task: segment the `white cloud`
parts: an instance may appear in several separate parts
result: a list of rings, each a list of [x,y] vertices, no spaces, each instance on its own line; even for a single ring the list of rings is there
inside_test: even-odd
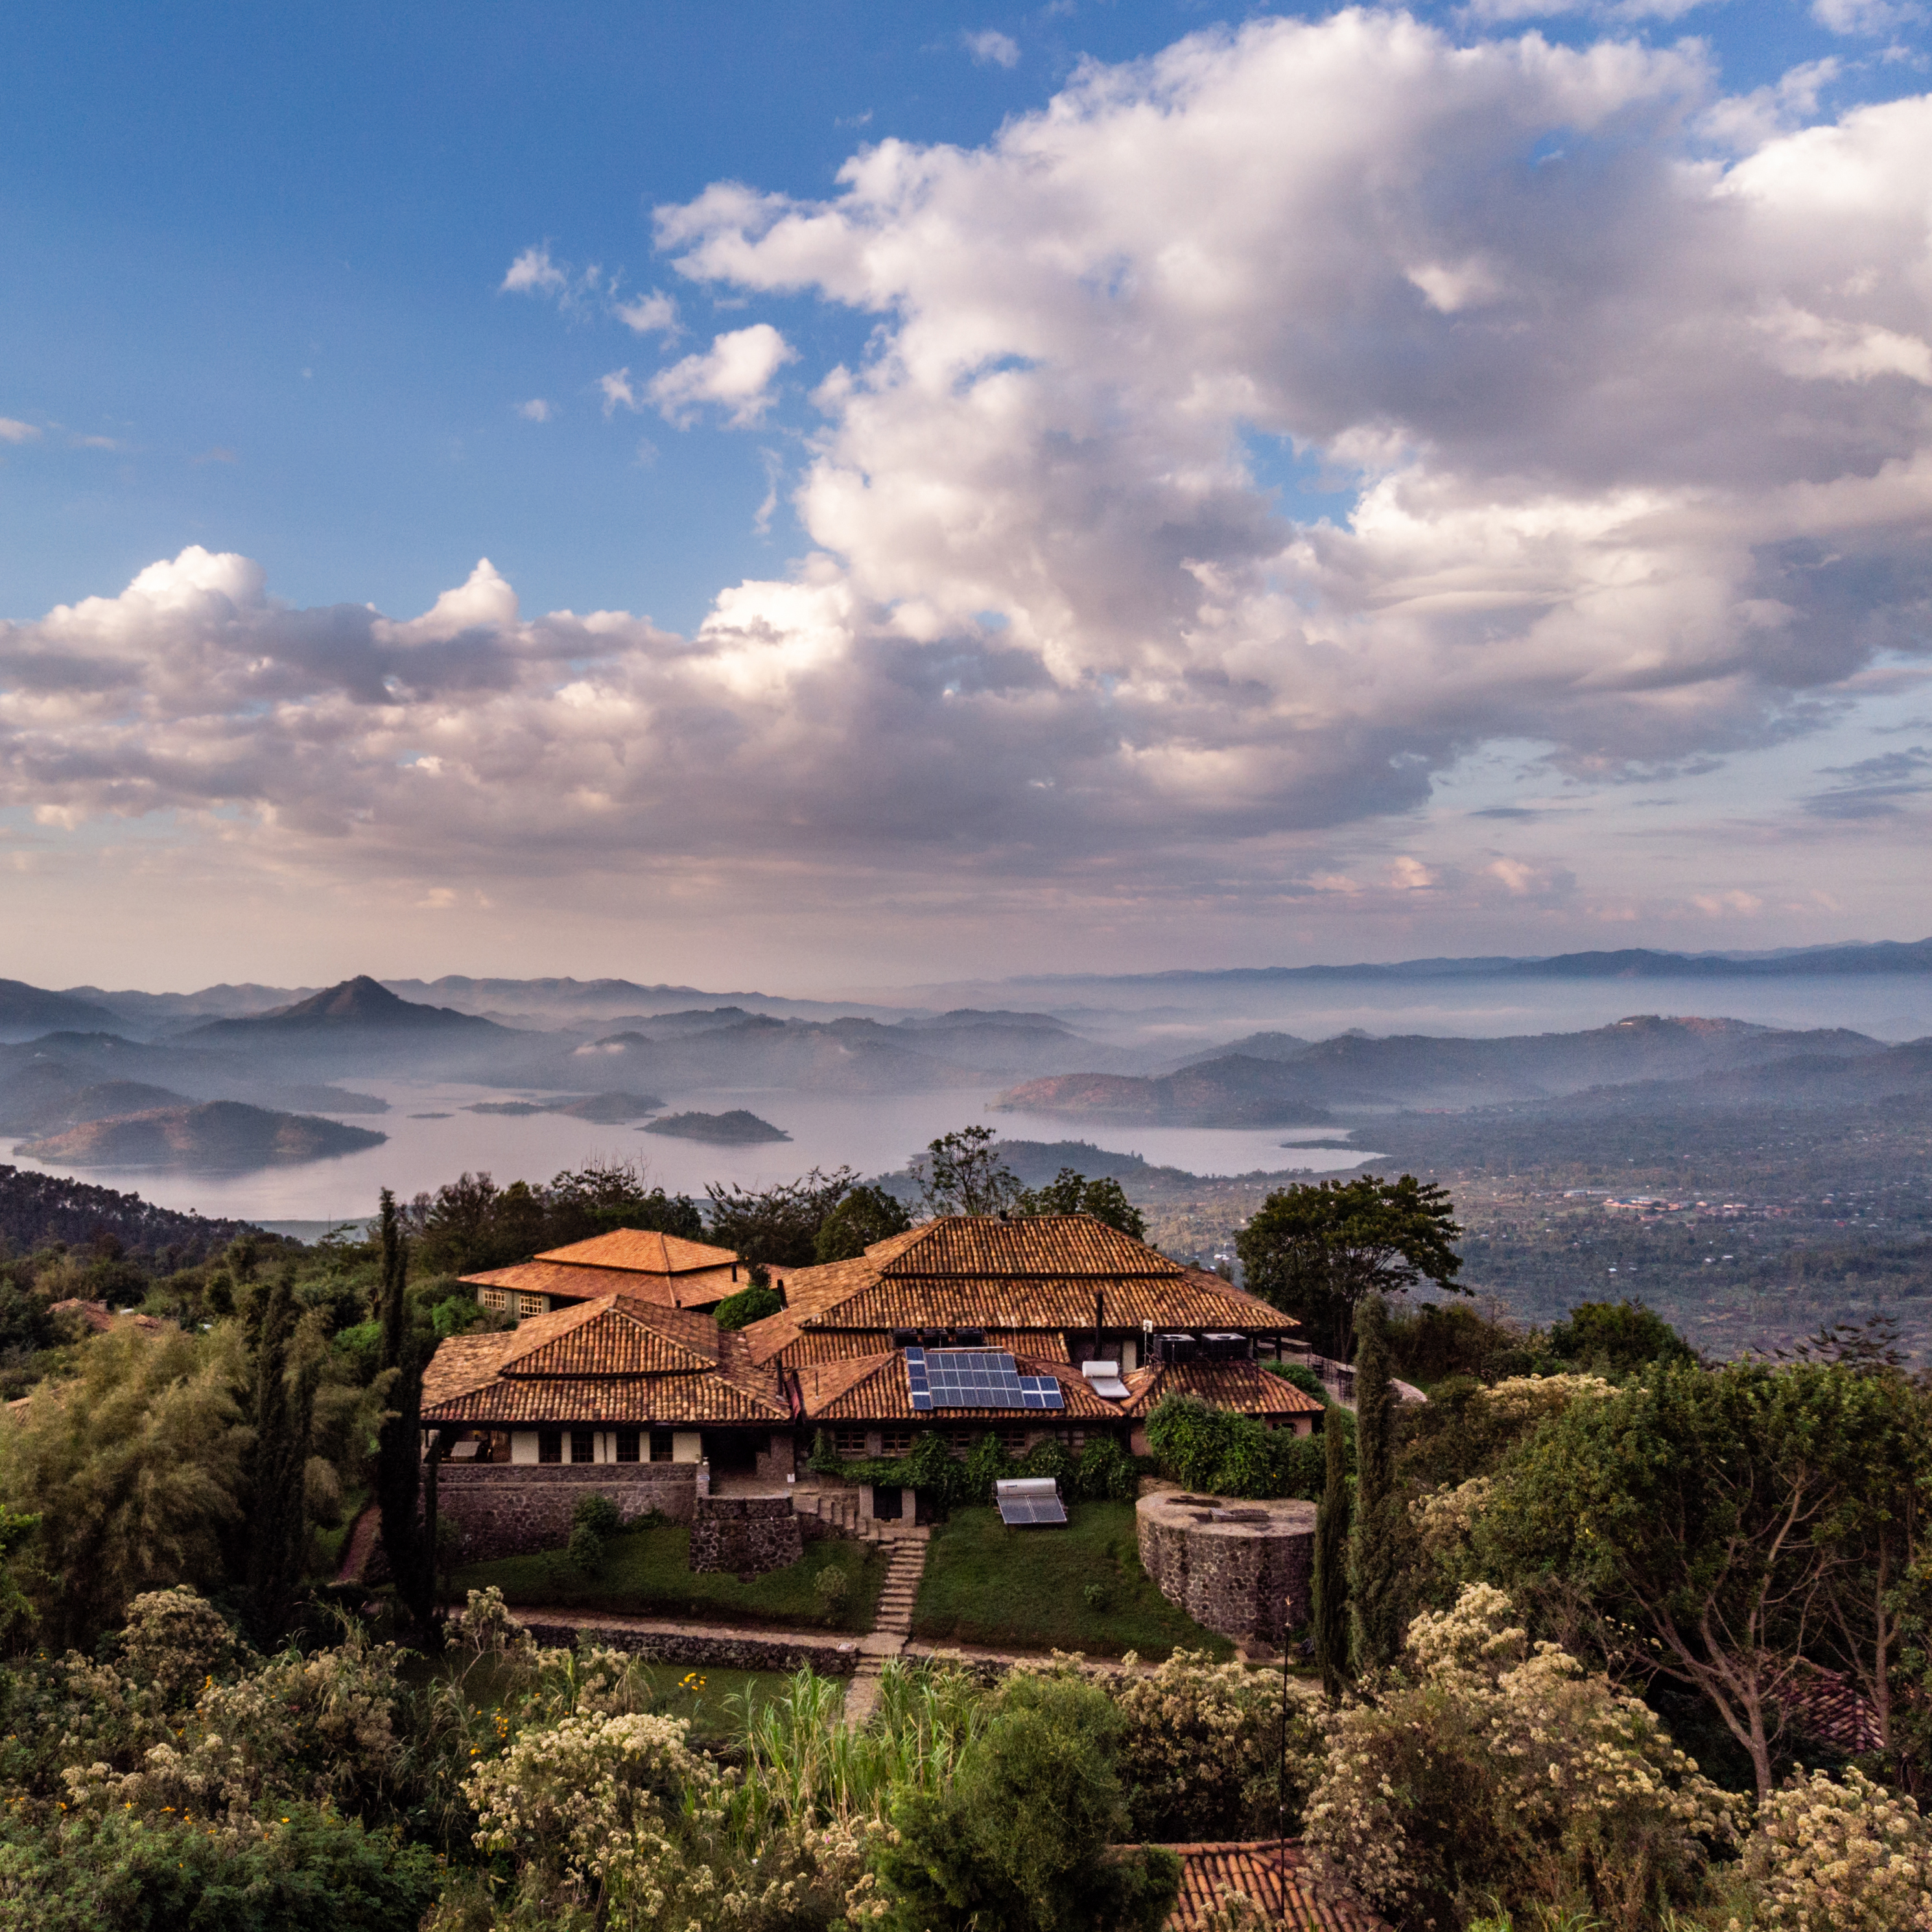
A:
[[[547,244],[527,248],[515,258],[499,286],[499,292],[560,294],[568,286],[570,277],[552,260]]]
[[[614,314],[634,332],[641,334],[656,333],[674,336],[679,332],[676,302],[673,298],[655,290],[647,296],[640,296],[615,305]]]
[[[961,41],[976,63],[1011,69],[1016,66],[1021,57],[1021,50],[1012,38],[998,30],[991,28],[979,31],[962,31]]]
[[[758,423],[773,400],[768,386],[782,366],[796,359],[796,354],[777,329],[766,322],[716,336],[709,352],[688,356],[652,378],[645,392],[668,421],[682,427],[693,421],[698,405],[714,402],[726,407],[728,422],[739,428]]]
[[[1814,0],[1810,16],[1828,31],[1847,36],[1875,36],[1886,34],[1922,16],[1922,9],[1916,4],[1900,4],[1900,0]]]
[[[630,372],[628,367],[605,374],[598,379],[598,386],[603,398],[604,413],[607,418],[620,406],[634,412],[641,406],[630,380]]]
[[[1487,742],[1513,742],[1592,780],[1695,770],[1812,729],[1875,664],[1919,675],[1932,578],[1932,417],[1924,409],[1932,309],[1922,183],[1932,178],[1932,100],[1906,98],[1755,138],[1735,161],[1714,160],[1691,126],[1716,92],[1699,50],[1451,37],[1405,16],[1358,10],[1198,34],[1148,62],[1086,68],[1055,101],[976,149],[884,141],[853,157],[831,197],[804,202],[724,183],[658,218],[681,273],[736,298],[811,296],[870,321],[865,356],[818,382],[824,418],[792,494],[808,554],[791,575],[732,585],[688,639],[624,613],[520,614],[512,588],[485,564],[417,619],[278,605],[246,560],[188,550],[124,590],[0,629],[0,802],[82,814],[224,813],[220,836],[341,876],[547,880],[649,862],[728,880],[756,866],[891,878],[977,896],[1033,883],[1156,904],[1204,889],[1253,903],[1252,880],[1324,905],[1438,908],[1459,895],[1536,916],[1576,889],[1546,859],[1333,846],[1343,830],[1424,806],[1436,782]],[[598,383],[606,407],[757,422],[794,350],[759,322],[646,379],[619,368]],[[1353,513],[1298,524],[1258,470],[1261,448],[1286,448],[1358,484]],[[1792,869],[1769,859],[1695,890],[1726,918],[1750,910],[1727,896]],[[1850,820],[1805,812],[1794,788],[1790,814],[1822,840]]]
[[[16,419],[0,416],[0,441],[16,445],[40,439],[42,432],[37,426]]]
[[[526,420],[538,423],[546,423],[553,420],[555,412],[554,406],[546,400],[540,398],[530,399],[515,405],[516,413]]]

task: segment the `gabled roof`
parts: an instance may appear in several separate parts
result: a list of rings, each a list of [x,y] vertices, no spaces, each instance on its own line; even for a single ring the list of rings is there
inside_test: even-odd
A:
[[[1206,1925],[1228,1893],[1240,1892],[1253,1901],[1268,1924],[1286,1923],[1300,1932],[1390,1932],[1386,1922],[1359,1903],[1325,1897],[1318,1890],[1299,1844],[1276,1841],[1182,1843],[1162,1847],[1179,1856],[1183,1866],[1180,1892],[1162,1932],[1193,1932]]]
[[[1319,1400],[1255,1363],[1236,1361],[1154,1364],[1130,1372],[1124,1378],[1130,1392],[1127,1400],[1119,1405],[1119,1413],[1139,1418],[1148,1414],[1166,1394],[1189,1394],[1213,1406],[1257,1416],[1279,1416],[1321,1413],[1325,1406]]]
[[[758,1362],[775,1360],[789,1368],[809,1364],[847,1360],[883,1352],[883,1339],[878,1331],[853,1330],[802,1330],[785,1312],[749,1325],[744,1331]],[[1064,1333],[1058,1330],[1008,1330],[982,1328],[980,1346],[1058,1362],[1070,1360]]]
[[[450,1338],[442,1343],[424,1374],[422,1419],[426,1424],[594,1422],[634,1425],[655,1423],[783,1422],[790,1412],[776,1370],[757,1364],[742,1337],[720,1330],[711,1317],[614,1294],[530,1318],[509,1333]]]
[[[1016,1354],[1015,1368],[1022,1376],[1053,1376],[1060,1384],[1064,1407],[1058,1412],[1017,1406],[916,1409],[912,1404],[903,1352],[892,1351],[840,1360],[808,1364],[794,1370],[806,1422],[912,1421],[941,1428],[1000,1422],[1052,1425],[1068,1421],[1102,1421],[1118,1419],[1118,1406],[1091,1392],[1084,1377],[1065,1362]]]
[[[560,1301],[579,1301],[596,1298],[620,1290],[628,1296],[670,1307],[712,1305],[736,1290],[727,1270],[712,1270],[676,1277],[561,1265],[538,1260],[460,1277],[466,1284],[541,1294]]]
[[[1148,1246],[1087,1214],[1013,1217],[961,1216],[940,1217],[917,1228],[889,1256],[878,1256],[878,1244],[866,1254],[884,1277],[1028,1277],[1108,1281],[1136,1276],[1175,1276],[1183,1273],[1180,1266]]]
[[[537,1261],[561,1264],[670,1276],[731,1265],[740,1258],[734,1251],[651,1230],[622,1228],[538,1254]]]
[[[1018,1332],[1091,1329],[1098,1296],[1108,1328],[1140,1327],[1280,1334],[1297,1326],[1293,1319],[1215,1275],[1176,1263],[1088,1215],[1000,1220],[991,1217],[948,1217],[872,1246],[861,1258],[794,1271],[785,1279],[786,1310],[748,1328],[760,1358],[770,1359],[808,1330],[886,1331],[903,1328],[974,1327]]]

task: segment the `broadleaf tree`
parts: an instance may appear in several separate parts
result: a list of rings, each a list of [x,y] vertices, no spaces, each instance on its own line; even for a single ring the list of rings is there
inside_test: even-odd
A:
[[[1456,1280],[1462,1264],[1454,1245],[1462,1234],[1446,1189],[1406,1174],[1392,1182],[1372,1175],[1293,1186],[1271,1193],[1236,1238],[1245,1287],[1300,1322],[1305,1337],[1322,1351],[1346,1360],[1352,1354],[1356,1311],[1366,1296],[1402,1292],[1425,1280],[1444,1291],[1471,1293]]]

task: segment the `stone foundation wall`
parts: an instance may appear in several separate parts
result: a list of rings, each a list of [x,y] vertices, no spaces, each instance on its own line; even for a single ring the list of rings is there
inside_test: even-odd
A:
[[[790,1496],[730,1498],[706,1496],[698,1499],[690,1548],[690,1567],[693,1572],[729,1572],[747,1576],[788,1567],[802,1559],[804,1541],[800,1520]]]
[[[1142,1565],[1168,1598],[1204,1626],[1235,1640],[1257,1636],[1278,1646],[1288,1631],[1306,1622],[1311,1612],[1315,1504],[1301,1501],[1245,1502],[1166,1492],[1142,1498],[1136,1507]]]
[[[857,1639],[826,1637],[822,1643],[784,1635],[762,1639],[740,1634],[712,1636],[700,1631],[674,1633],[574,1624],[548,1624],[538,1617],[527,1624],[536,1641],[546,1646],[602,1645],[667,1664],[790,1673],[808,1666],[820,1676],[849,1676],[855,1671],[860,1655]]]
[[[568,1540],[575,1504],[587,1490],[608,1495],[626,1523],[654,1510],[674,1521],[689,1524],[696,1518],[700,1466],[688,1463],[503,1465],[466,1466],[444,1462],[436,1470],[439,1516],[460,1526],[462,1562],[476,1562],[560,1547]]]

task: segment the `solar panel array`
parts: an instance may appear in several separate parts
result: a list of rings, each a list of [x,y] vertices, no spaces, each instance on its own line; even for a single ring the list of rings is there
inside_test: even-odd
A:
[[[1013,1358],[1005,1352],[987,1349],[933,1349],[908,1346],[904,1350],[911,1404],[916,1411],[962,1408],[1060,1410],[1065,1404],[1061,1386],[1054,1377],[1018,1374]]]
[[[1065,1508],[1058,1498],[1002,1498],[998,1505],[1003,1522],[1014,1526],[1046,1524],[1064,1524],[1069,1521]]]

